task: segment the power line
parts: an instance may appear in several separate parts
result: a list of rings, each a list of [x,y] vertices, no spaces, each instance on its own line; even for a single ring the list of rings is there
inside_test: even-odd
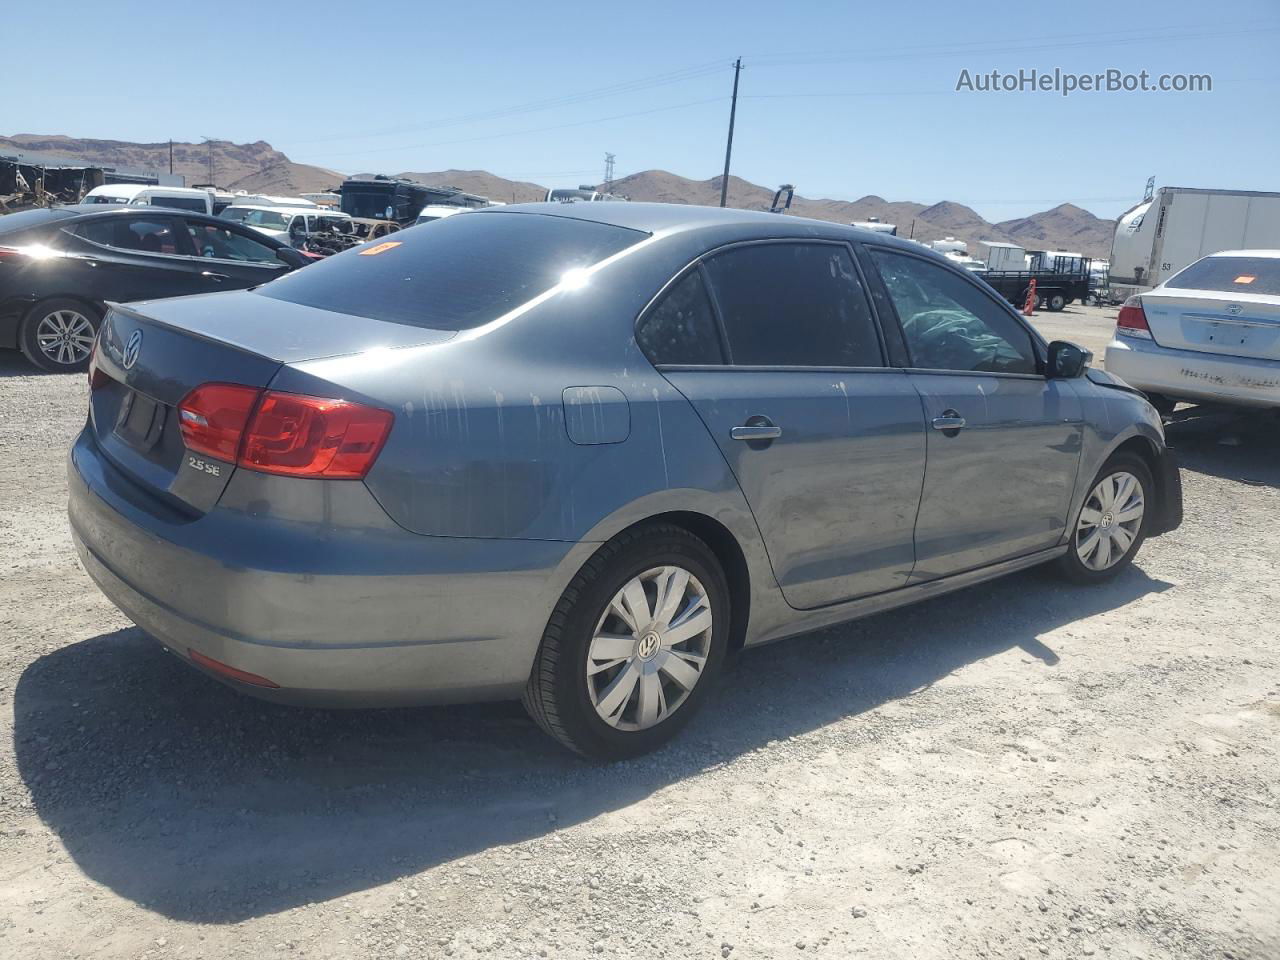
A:
[[[359,137],[378,137],[429,129],[436,129],[573,105],[606,97],[646,90],[699,78],[720,71],[723,61],[717,60],[689,66],[673,71],[613,84],[603,87],[520,104],[508,107],[449,117],[381,130],[342,134],[293,142],[302,144],[339,141]]]
[[[330,153],[325,156],[343,156],[364,155],[370,153],[410,150],[491,140],[582,126],[615,120],[647,115],[711,103],[722,102],[727,97],[713,97],[700,100],[690,101],[661,107],[568,123],[558,124],[455,140],[372,148],[341,153]]]

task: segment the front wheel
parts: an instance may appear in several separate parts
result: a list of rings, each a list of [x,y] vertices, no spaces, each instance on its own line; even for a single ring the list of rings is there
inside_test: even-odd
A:
[[[722,662],[729,632],[730,603],[726,578],[714,554],[702,540],[680,527],[658,524],[622,534],[601,548],[567,587],[549,621],[522,700],[539,727],[573,751],[595,759],[617,760],[649,752],[670,739],[688,722],[709,691]]]
[[[45,300],[32,308],[25,317],[19,337],[20,348],[29,361],[47,372],[74,372],[84,370],[87,366],[100,319],[95,310],[78,301],[67,298]]]
[[[1133,454],[1121,453],[1110,458],[1096,476],[1076,518],[1067,553],[1058,560],[1059,570],[1066,578],[1078,583],[1095,583],[1112,578],[1133,560],[1146,535],[1148,509],[1153,505],[1154,484],[1150,470],[1141,458]]]
[[[1053,293],[1047,299],[1047,309],[1053,312],[1057,312],[1061,311],[1066,307],[1067,301],[1064,295],[1060,293]]]

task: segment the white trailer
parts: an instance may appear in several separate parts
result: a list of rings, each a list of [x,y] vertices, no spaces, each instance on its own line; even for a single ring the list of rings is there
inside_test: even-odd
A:
[[[1118,218],[1110,261],[1110,283],[1113,296],[1119,299],[1151,289],[1201,257],[1229,249],[1280,248],[1280,193],[1173,187],[1161,187],[1150,200],[1137,205]]]
[[[1018,244],[992,241],[980,241],[980,246],[986,248],[986,259],[987,269],[998,272],[1005,271],[1022,271],[1027,269],[1025,259],[1025,249]]]

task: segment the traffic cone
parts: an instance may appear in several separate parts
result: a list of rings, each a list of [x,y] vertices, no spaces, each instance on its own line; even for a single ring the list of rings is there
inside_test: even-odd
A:
[[[1032,316],[1038,301],[1036,290],[1036,278],[1031,278],[1025,303],[1022,312],[1024,316]]]

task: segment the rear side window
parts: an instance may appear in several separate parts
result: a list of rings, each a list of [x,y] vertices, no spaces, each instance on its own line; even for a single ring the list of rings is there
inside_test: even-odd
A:
[[[1248,257],[1225,257],[1207,257],[1189,266],[1165,283],[1165,288],[1202,290],[1237,294],[1248,293],[1270,295],[1280,295],[1280,258]]]
[[[840,244],[792,243],[767,243],[734,248],[711,257],[704,263],[723,320],[731,364],[753,366],[820,366],[859,367],[884,365],[879,341],[868,303],[848,249]]]
[[[143,216],[129,217],[114,215],[80,223],[75,226],[74,231],[77,235],[94,243],[119,249],[145,253],[177,254],[184,252],[178,248],[179,241],[175,229],[175,222],[166,218],[147,217]]]
[[[568,271],[596,264],[645,238],[646,233],[605,224],[553,216],[484,212],[442,219],[429,230],[402,230],[383,242],[366,244],[288,275],[254,292],[260,295],[341,313],[442,330],[468,330],[497,318],[557,285]]]
[[[723,356],[715,318],[700,271],[694,268],[667,291],[660,302],[642,319],[636,335],[637,342],[653,364],[722,364]]]

